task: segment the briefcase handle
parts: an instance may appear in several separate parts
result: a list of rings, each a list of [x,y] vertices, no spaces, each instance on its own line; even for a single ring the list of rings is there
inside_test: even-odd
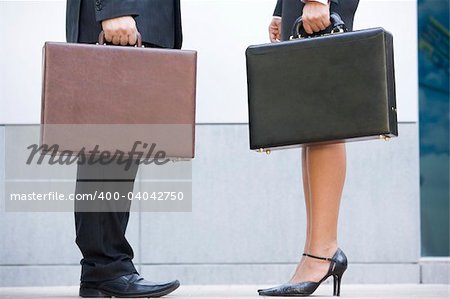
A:
[[[98,44],[101,45],[105,45],[105,35],[103,29],[99,34],[98,40]],[[137,44],[134,46],[139,47],[143,47],[142,42],[142,37],[140,33],[138,31],[137,34]]]
[[[328,32],[328,28],[319,32],[315,33],[312,35],[302,35],[300,31],[303,27],[303,24],[302,17],[297,18],[293,25],[291,40],[306,37],[311,37],[320,36],[331,33],[332,34],[336,33],[345,32],[347,31],[345,24],[339,14],[333,11],[330,15],[331,28],[331,32]]]

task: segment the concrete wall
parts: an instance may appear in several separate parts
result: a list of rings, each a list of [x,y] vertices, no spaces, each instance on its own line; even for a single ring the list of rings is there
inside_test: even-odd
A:
[[[178,278],[185,283],[274,283],[286,280],[294,270],[302,251],[305,234],[305,218],[300,169],[300,149],[278,152],[268,156],[248,151],[248,125],[231,124],[227,125],[197,125],[197,157],[193,163],[193,211],[189,213],[132,213],[127,235],[135,250],[135,261],[143,274],[153,280]],[[348,176],[343,198],[340,222],[340,245],[346,252],[351,263],[345,278],[346,283],[417,283],[421,281],[419,227],[419,184],[417,138],[417,123],[401,123],[400,137],[389,142],[371,141],[348,144]],[[77,283],[80,269],[78,264],[81,257],[75,244],[73,215],[69,213],[9,213],[2,211],[0,217],[0,233],[2,241],[0,249],[0,285],[68,285]],[[0,156],[3,157],[4,126],[0,128]],[[0,161],[0,169],[4,169],[4,157]]]

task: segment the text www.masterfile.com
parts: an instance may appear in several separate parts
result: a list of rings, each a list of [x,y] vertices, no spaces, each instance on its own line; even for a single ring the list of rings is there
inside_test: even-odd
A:
[[[125,194],[118,192],[106,192],[94,191],[96,192],[86,194],[80,193],[69,193],[55,192],[39,193],[35,192],[27,193],[11,193],[9,197],[11,201],[97,201],[103,201],[126,200],[135,201],[133,200],[142,201],[182,201],[186,195],[181,191],[165,191],[143,192],[129,192]]]

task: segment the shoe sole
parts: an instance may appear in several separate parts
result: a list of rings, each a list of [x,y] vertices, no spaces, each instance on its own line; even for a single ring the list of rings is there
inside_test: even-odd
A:
[[[80,288],[79,296],[83,298],[109,298],[113,297],[120,298],[158,298],[169,294],[176,290],[180,285],[179,281],[166,289],[157,292],[141,294],[115,294],[110,292],[106,290],[89,288]]]

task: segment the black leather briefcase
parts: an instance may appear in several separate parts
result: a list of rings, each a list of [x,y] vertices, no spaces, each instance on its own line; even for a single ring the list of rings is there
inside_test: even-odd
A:
[[[250,149],[268,152],[272,149],[321,143],[330,143],[377,138],[387,139],[398,135],[394,71],[393,36],[382,28],[376,28],[345,33],[345,27],[339,15],[333,13],[331,17],[333,33],[315,37],[301,38],[278,43],[251,46],[246,50],[247,64],[250,141]],[[301,26],[301,17],[294,26],[293,35],[298,37]]]

